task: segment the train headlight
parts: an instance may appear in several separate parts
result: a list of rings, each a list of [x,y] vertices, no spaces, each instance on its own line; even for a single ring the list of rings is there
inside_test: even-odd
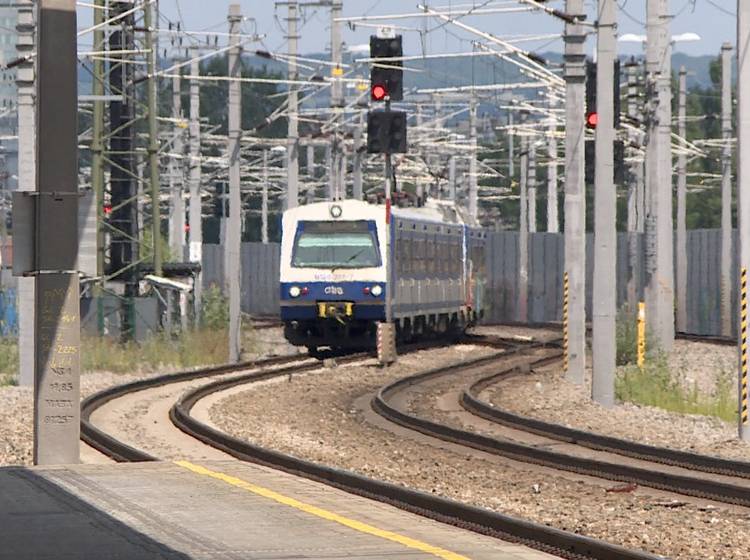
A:
[[[370,291],[373,296],[378,297],[383,293],[383,289],[380,285],[376,285],[372,287]]]
[[[289,290],[289,295],[294,298],[299,297],[301,294],[301,289],[297,286],[291,286]]]

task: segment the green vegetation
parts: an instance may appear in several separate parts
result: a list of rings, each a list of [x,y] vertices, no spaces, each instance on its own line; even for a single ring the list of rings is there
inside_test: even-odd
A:
[[[0,338],[0,386],[16,384],[18,368],[18,347],[15,339],[9,338]]]
[[[117,373],[152,372],[185,369],[226,363],[228,359],[228,303],[217,287],[212,287],[204,294],[204,305],[203,324],[199,330],[191,330],[173,335],[165,333],[156,333],[144,341],[123,343],[110,338],[83,336],[81,343],[81,368],[83,372],[106,371]],[[17,340],[10,338],[0,338],[0,386],[16,383],[18,368],[18,351]],[[243,333],[243,346],[251,350],[254,345],[253,330],[249,329]]]
[[[689,386],[681,382],[677,375],[672,371],[666,355],[654,347],[653,339],[647,334],[647,351],[645,363],[642,369],[637,366],[637,321],[634,314],[622,309],[618,314],[616,332],[616,358],[619,368],[616,380],[615,393],[617,399],[641,405],[652,406],[666,410],[686,414],[696,414],[717,417],[727,421],[733,421],[736,417],[736,404],[731,372],[721,371],[713,390],[708,394],[701,392],[695,383]]]
[[[732,375],[727,372],[721,372],[720,378],[711,394],[705,394],[699,391],[697,386],[686,387],[675,378],[664,355],[661,354],[654,358],[649,358],[642,370],[634,365],[624,366],[618,376],[616,382],[616,395],[618,399],[638,404],[657,407],[666,410],[686,414],[695,414],[718,417],[726,421],[736,420],[736,403],[733,393]]]

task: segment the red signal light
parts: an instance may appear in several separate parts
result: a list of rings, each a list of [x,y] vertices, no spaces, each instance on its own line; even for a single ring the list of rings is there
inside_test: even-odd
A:
[[[374,84],[371,89],[371,95],[372,99],[376,101],[380,101],[384,100],[388,93],[385,87],[379,84]]]
[[[597,127],[598,121],[598,113],[596,112],[591,112],[593,113],[588,113],[586,116],[586,126],[593,129]]]
[[[112,210],[112,205],[110,204],[105,204],[103,207],[103,211],[105,215],[105,216],[109,216],[111,214]]]

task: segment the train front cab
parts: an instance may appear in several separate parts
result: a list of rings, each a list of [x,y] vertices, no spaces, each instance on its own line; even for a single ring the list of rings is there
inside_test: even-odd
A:
[[[310,205],[296,212],[288,211],[284,216],[280,291],[281,317],[285,324],[285,336],[289,342],[314,350],[321,346],[336,348],[370,347],[374,340],[376,323],[385,319],[384,305],[386,288],[384,266],[385,249],[383,232],[379,230],[377,218],[366,204],[355,201],[345,201],[335,205],[325,203]],[[336,217],[330,216],[334,207],[342,208],[341,215],[335,210]],[[318,206],[323,206],[325,213],[320,213]]]

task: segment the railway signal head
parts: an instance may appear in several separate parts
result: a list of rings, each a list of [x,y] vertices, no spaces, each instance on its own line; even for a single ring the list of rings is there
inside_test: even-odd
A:
[[[376,60],[372,66],[370,75],[371,89],[371,100],[376,101],[383,101],[388,98],[393,101],[399,101],[403,99],[403,73],[401,57],[403,56],[402,37],[398,35],[390,38],[383,38],[371,35],[370,42],[370,57]]]
[[[595,129],[597,127],[598,121],[598,113],[594,111],[595,112],[588,112],[586,115],[586,126],[591,129]]]
[[[381,84],[373,84],[371,88],[371,97],[373,101],[384,101],[388,93],[386,87]]]

